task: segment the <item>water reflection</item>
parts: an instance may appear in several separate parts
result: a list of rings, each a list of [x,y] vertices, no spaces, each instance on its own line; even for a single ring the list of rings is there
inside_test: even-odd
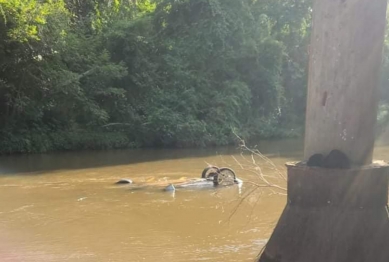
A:
[[[252,261],[269,237],[285,204],[285,197],[263,189],[252,193],[253,187],[249,182],[229,187],[203,190],[177,190],[173,192],[166,192],[159,188],[132,190],[127,186],[118,186],[113,183],[122,178],[129,178],[135,181],[170,180],[184,178],[199,178],[207,163],[234,168],[240,179],[252,181],[256,176],[239,168],[229,155],[234,154],[238,159],[240,152],[233,148],[201,150],[127,150],[0,157],[1,172],[0,181],[0,261],[79,261],[83,262],[108,261],[152,261],[157,260],[174,262],[189,261]],[[285,162],[301,159],[302,142],[289,140],[259,143],[259,148],[281,169]],[[378,147],[375,155],[380,158],[389,159],[389,147]],[[272,171],[264,168],[265,173]]]
[[[213,160],[215,156],[227,156],[242,152],[236,147],[225,147],[221,148],[197,149],[145,149],[123,150],[90,151],[76,152],[65,152],[46,154],[20,155],[6,156],[0,157],[0,174],[12,174],[19,173],[40,174],[51,171],[56,170],[83,169],[110,166],[116,166],[148,162],[153,162],[167,160],[180,160],[188,158],[191,159],[208,157]],[[284,140],[282,141],[268,141],[257,143],[258,147],[264,153],[276,157],[299,155],[302,149],[302,140]]]

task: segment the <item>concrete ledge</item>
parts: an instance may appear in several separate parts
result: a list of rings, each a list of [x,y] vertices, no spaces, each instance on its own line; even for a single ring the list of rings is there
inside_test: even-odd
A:
[[[287,206],[284,211],[271,238],[268,243],[264,252],[259,261],[262,262],[389,262],[389,250],[387,247],[389,243],[389,220],[386,208],[375,209],[345,210],[335,207],[311,208],[310,209],[294,206]]]
[[[314,167],[309,167],[304,164],[298,163],[287,163],[288,177],[288,204],[293,205],[309,207],[332,206],[340,206],[346,208],[360,208],[383,207],[387,205],[388,201],[388,183],[389,165],[382,161],[377,161],[370,165],[348,169],[329,169]]]
[[[389,167],[387,163],[381,162],[376,162],[371,165],[349,169],[328,169],[309,167],[299,163],[288,163],[288,202],[278,223],[258,262],[389,262],[389,256],[389,221],[387,205],[388,195],[388,177]]]

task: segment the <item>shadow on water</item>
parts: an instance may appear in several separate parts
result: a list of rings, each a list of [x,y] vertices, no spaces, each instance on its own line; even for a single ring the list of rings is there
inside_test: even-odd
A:
[[[43,154],[0,156],[0,175],[18,174],[27,173],[32,175],[57,170],[81,169],[125,165],[139,163],[178,159],[208,157],[220,155],[227,156],[241,153],[240,148],[236,147],[222,147],[202,149],[130,149],[116,150],[94,151],[62,152]],[[268,155],[277,156],[296,154],[301,154],[302,146],[301,140],[279,140],[277,141],[262,141],[257,144],[257,148],[263,153]]]

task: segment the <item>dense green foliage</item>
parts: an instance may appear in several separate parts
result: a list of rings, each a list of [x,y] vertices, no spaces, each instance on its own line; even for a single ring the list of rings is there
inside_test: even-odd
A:
[[[234,141],[233,129],[247,139],[292,136],[301,132],[304,119],[306,83],[307,44],[309,38],[310,0],[134,0],[130,1],[112,0],[0,0],[0,153],[25,152],[43,152],[53,150],[88,149],[151,146],[196,146],[225,145]]]

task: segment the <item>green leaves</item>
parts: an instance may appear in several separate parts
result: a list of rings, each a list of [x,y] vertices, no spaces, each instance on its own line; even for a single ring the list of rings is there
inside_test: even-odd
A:
[[[282,0],[162,0],[114,1],[94,0],[77,1],[71,0],[0,0],[0,104],[0,127],[15,143],[16,151],[30,152],[56,149],[117,147],[126,146],[194,146],[225,145],[234,142],[233,128],[248,137],[258,135],[265,137],[289,134],[281,131],[304,119],[305,85],[306,47],[310,14],[308,1]],[[105,141],[103,134],[115,134],[115,138],[100,144],[99,139]],[[97,134],[88,139],[87,133]],[[12,152],[12,145],[4,144]],[[28,135],[27,130],[32,130],[33,136]]]
[[[11,40],[25,42],[31,40],[40,40],[39,31],[39,26],[47,24],[47,19],[52,16],[58,16],[67,15],[67,11],[63,0],[56,0],[44,2],[37,0],[0,0],[0,8],[3,18],[2,22],[9,25],[8,35]]]

